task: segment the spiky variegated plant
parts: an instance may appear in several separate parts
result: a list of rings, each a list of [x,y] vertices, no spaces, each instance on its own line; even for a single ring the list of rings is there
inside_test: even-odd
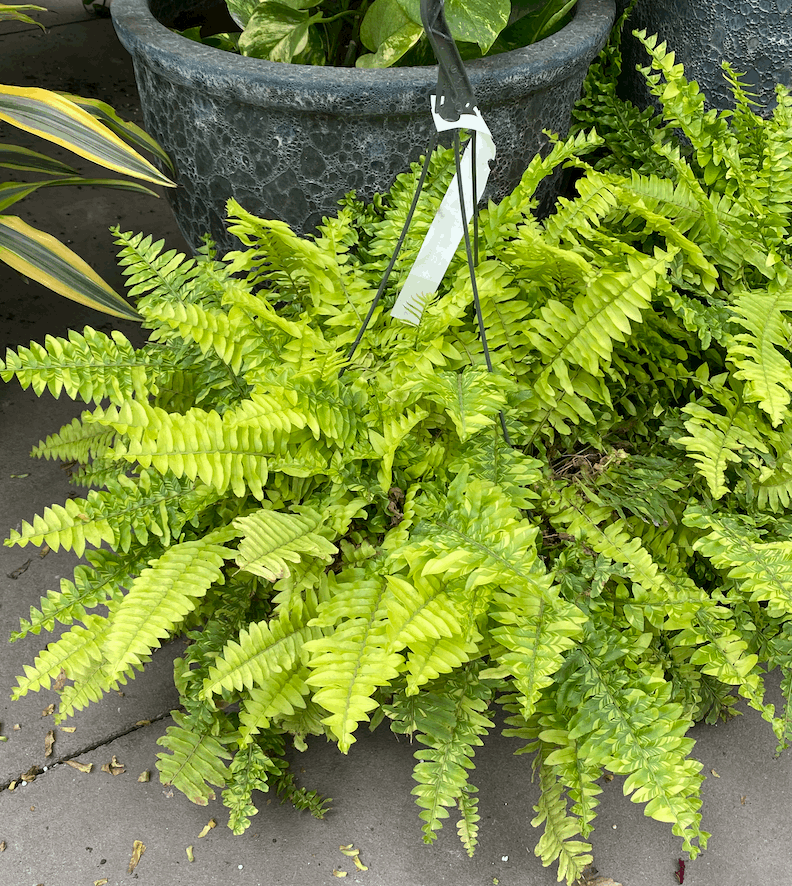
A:
[[[242,832],[254,812],[250,791],[275,786],[321,815],[321,799],[297,790],[284,762],[285,745],[325,735],[348,753],[361,723],[383,720],[419,740],[414,790],[428,843],[454,806],[463,843],[472,853],[479,827],[470,760],[493,726],[493,707],[506,706],[510,728],[534,754],[543,790],[533,823],[544,828],[536,853],[571,883],[587,862],[603,772],[625,775],[624,791],[672,829],[692,857],[706,844],[698,799],[702,776],[686,731],[697,720],[729,715],[735,690],[771,722],[783,747],[792,733],[789,712],[778,718],[763,699],[763,667],[781,665],[785,697],[792,696],[792,451],[789,354],[792,101],[783,89],[768,120],[755,115],[739,86],[735,115],[704,113],[701,96],[668,54],[650,42],[654,92],[664,104],[664,125],[653,125],[611,102],[600,113],[614,149],[603,154],[600,136],[580,134],[533,161],[516,193],[481,216],[478,283],[495,371],[485,371],[464,260],[459,256],[417,328],[389,319],[385,300],[347,372],[338,377],[407,213],[415,172],[370,207],[351,201],[311,239],[299,239],[282,223],[257,219],[232,204],[230,220],[244,247],[220,261],[208,251],[189,260],[142,236],[119,235],[121,261],[152,338],[143,349],[93,330],[7,353],[1,376],[96,404],[36,449],[35,455],[80,462],[74,481],[94,489],[27,522],[8,542],[71,548],[89,560],[22,621],[17,637],[71,624],[27,669],[15,694],[47,687],[64,671],[58,718],[67,717],[133,676],[162,642],[184,631],[192,642],[174,670],[184,707],[162,741],[161,777],[201,804],[222,784],[233,830]],[[536,182],[568,160],[582,168],[577,194],[541,223],[529,212]],[[398,271],[405,273],[441,196],[450,160],[439,153]],[[621,172],[630,145],[644,172]],[[606,124],[620,116],[636,128],[630,134]],[[674,130],[683,129],[693,148],[681,151]],[[600,169],[582,159],[598,149]]]

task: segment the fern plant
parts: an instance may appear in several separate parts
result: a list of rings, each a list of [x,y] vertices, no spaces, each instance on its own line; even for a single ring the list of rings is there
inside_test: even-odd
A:
[[[494,364],[489,372],[480,346],[465,255],[457,256],[417,327],[388,317],[397,287],[387,292],[351,364],[347,357],[399,235],[419,172],[415,168],[367,207],[351,198],[309,240],[230,203],[230,224],[242,247],[221,259],[208,247],[188,259],[148,237],[119,232],[120,261],[151,338],[143,349],[93,330],[7,352],[0,373],[5,380],[83,400],[90,408],[35,449],[36,456],[77,461],[74,480],[88,491],[26,522],[6,543],[71,548],[87,560],[22,621],[15,638],[68,626],[20,676],[16,694],[62,685],[58,717],[69,716],[133,677],[166,639],[184,633],[190,642],[174,673],[183,704],[161,742],[160,777],[204,805],[221,787],[234,832],[244,831],[256,811],[251,792],[271,788],[322,816],[326,801],[295,783],[286,758],[319,736],[349,753],[362,727],[382,724],[417,740],[414,792],[427,843],[453,814],[464,846],[472,854],[480,835],[473,762],[504,707],[508,730],[533,755],[542,790],[533,824],[543,830],[535,851],[570,884],[589,862],[603,774],[624,776],[623,790],[652,817],[668,823],[692,858],[707,845],[699,795],[703,777],[687,732],[693,722],[729,716],[736,692],[767,720],[784,748],[792,736],[792,436],[788,430],[792,377],[789,342],[792,283],[789,212],[792,100],[782,87],[773,113],[760,117],[735,74],[736,112],[704,112],[702,98],[664,47],[644,37],[662,116],[639,114],[591,84],[578,116],[600,115],[603,133],[582,130],[533,161],[513,195],[483,211],[479,228],[478,291]],[[396,268],[396,282],[407,273],[444,190],[451,164],[440,151]],[[541,222],[531,213],[536,185],[564,163],[578,166],[577,192]],[[764,699],[763,674],[780,666],[788,710],[777,713]]]

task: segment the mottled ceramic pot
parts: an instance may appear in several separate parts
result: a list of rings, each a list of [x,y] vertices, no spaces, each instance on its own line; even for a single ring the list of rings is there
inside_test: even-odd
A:
[[[722,72],[721,64],[725,59],[737,71],[745,74],[749,89],[757,94],[762,106],[775,106],[775,83],[792,84],[792,0],[639,0],[625,28],[628,35],[635,29],[644,29],[650,34],[658,34],[676,54],[676,61],[684,63],[687,79],[697,81],[708,99],[708,106],[723,109],[733,107],[733,98]],[[646,65],[648,57],[642,46],[629,35],[624,42],[625,89],[629,97],[645,108],[649,101],[649,94],[642,77],[635,72],[635,64]],[[619,15],[627,7],[627,0],[617,0]]]
[[[231,195],[253,213],[286,221],[299,232],[311,231],[324,217],[335,213],[339,199],[352,189],[365,200],[389,188],[397,175],[424,152],[433,128],[428,97],[434,90],[438,70],[433,67],[368,70],[283,64],[242,57],[190,41],[170,31],[163,23],[180,22],[203,0],[113,0],[111,10],[118,37],[132,56],[147,129],[174,158],[179,188],[169,194],[179,226],[194,248],[208,231],[223,250],[239,245],[225,230],[225,203]],[[532,46],[468,64],[468,72],[481,111],[495,138],[498,152],[487,195],[499,199],[515,187],[532,156],[544,145],[543,128],[565,133],[588,66],[605,43],[615,16],[614,0],[579,0],[574,19],[557,34]]]

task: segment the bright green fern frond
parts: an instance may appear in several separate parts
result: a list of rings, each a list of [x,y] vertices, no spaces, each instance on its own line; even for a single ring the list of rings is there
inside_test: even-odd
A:
[[[172,545],[133,582],[128,593],[113,614],[113,623],[105,642],[104,654],[114,675],[139,662],[141,656],[147,655],[161,644],[195,607],[211,586],[223,580],[222,568],[225,561],[234,556],[234,552],[223,544],[235,537],[236,532],[228,528],[222,528],[206,534],[201,540],[183,542]]]
[[[240,746],[244,746],[252,741],[253,737],[263,730],[268,729],[273,721],[281,721],[285,718],[293,717],[296,711],[305,708],[311,690],[305,682],[310,670],[296,659],[295,662],[279,671],[270,671],[265,682],[251,688],[243,698],[239,713],[240,724],[239,733]],[[310,639],[319,636],[317,632],[305,635]]]
[[[225,786],[228,770],[223,761],[231,756],[211,731],[211,726],[196,724],[186,715],[174,710],[172,717],[175,722],[157,742],[170,753],[158,753],[157,764],[162,784],[172,785],[185,794],[195,804],[205,806],[216,797],[210,785]]]
[[[336,581],[330,584],[331,598],[321,604],[317,616],[310,624],[325,628],[325,636],[305,643],[305,649],[309,656],[308,665],[311,671],[306,682],[313,690],[313,700],[331,713],[323,721],[335,737],[342,752],[347,753],[355,740],[354,733],[359,722],[369,720],[369,712],[379,704],[372,696],[377,687],[384,686],[397,676],[403,660],[401,656],[389,650],[386,601],[389,586],[382,576],[365,574],[364,570],[356,569],[341,573]]]
[[[84,624],[75,624],[55,642],[51,644],[36,657],[33,666],[24,665],[25,676],[18,678],[18,684],[12,694],[12,698],[17,699],[32,691],[50,687],[51,681],[59,676],[63,670],[68,678],[73,670],[90,667],[91,662],[101,662],[103,653],[98,641],[106,633],[108,621],[97,615],[89,615],[83,618]]]
[[[498,487],[478,479],[470,479],[466,469],[455,478],[448,488],[448,496],[441,510],[428,512],[412,531],[410,544],[400,550],[399,555],[406,560],[412,573],[424,575],[442,575],[446,582],[463,578],[468,589],[495,583],[502,587],[524,587],[537,596],[552,598],[549,579],[537,563],[535,544],[538,529],[526,520],[508,503]]]
[[[524,719],[530,720],[543,690],[552,684],[554,675],[564,662],[564,654],[581,640],[586,616],[575,606],[559,598],[550,604],[532,595],[523,593],[518,595],[495,593],[491,615],[500,626],[491,630],[490,635],[498,645],[491,655],[498,664],[482,673],[482,677],[498,678],[513,677]]]
[[[269,697],[276,690],[289,694],[283,686],[274,687],[270,682],[273,678],[279,682],[281,674],[293,676],[302,670],[302,648],[307,640],[319,637],[321,633],[318,629],[305,625],[309,612],[281,612],[281,616],[268,621],[254,622],[240,632],[238,639],[229,641],[215,660],[203,684],[203,696],[208,699],[224,690],[240,691],[244,688],[253,691],[256,686],[268,694],[268,705],[272,701]],[[263,698],[257,696],[256,704],[263,702]]]
[[[84,619],[88,610],[121,598],[123,586],[129,583],[139,561],[137,556],[126,557],[100,549],[85,553],[90,566],[78,565],[74,570],[73,581],[61,579],[59,591],[49,591],[46,597],[41,598],[38,610],[31,606],[29,620],[20,619],[20,630],[11,634],[11,642],[24,638],[30,633],[37,635],[43,630],[52,631],[56,622],[65,625]]]
[[[755,406],[747,403],[739,396],[726,388],[721,388],[697,402],[692,400],[683,409],[683,413],[690,417],[684,423],[689,435],[681,437],[676,441],[686,449],[691,459],[696,463],[698,472],[706,479],[711,493],[716,500],[722,498],[729,490],[726,480],[726,472],[730,464],[739,463],[746,449],[762,452],[768,451],[765,440],[770,435],[762,432],[763,421]]]
[[[226,787],[222,794],[224,805],[230,810],[228,826],[234,834],[242,834],[251,824],[250,818],[259,811],[252,801],[252,791],[257,790],[263,792],[269,791],[271,777],[280,775],[281,768],[268,757],[257,744],[253,743],[236,753],[225,774]]]
[[[474,748],[483,745],[482,737],[495,725],[487,711],[492,689],[486,682],[479,679],[478,668],[471,666],[444,680],[430,691],[422,692],[413,708],[416,737],[425,747],[414,754],[418,761],[412,774],[418,784],[412,792],[420,809],[425,843],[433,843],[449,810],[461,801],[463,816],[460,833],[470,853],[475,847],[476,835],[473,825],[477,818],[473,788],[468,784],[468,770],[473,768]]]
[[[112,447],[116,438],[115,430],[84,421],[92,413],[85,411],[79,418],[75,418],[68,424],[62,427],[58,433],[50,435],[30,452],[34,457],[86,463],[91,459],[100,456]]]
[[[38,545],[46,544],[54,550],[71,548],[81,557],[87,544],[98,547],[105,542],[115,549],[129,551],[134,541],[144,546],[152,535],[166,543],[182,528],[191,505],[208,504],[205,491],[168,477],[163,477],[144,471],[134,478],[119,476],[104,490],[91,490],[85,499],[67,499],[64,506],[55,505],[34,517],[32,524],[23,520],[21,531],[12,530],[6,544],[24,546],[30,543]]]
[[[625,270],[603,271],[591,282],[585,295],[577,296],[570,307],[551,299],[540,311],[541,317],[531,321],[527,334],[547,367],[538,386],[543,390],[551,378],[565,391],[574,393],[574,386],[569,375],[569,366],[578,365],[596,377],[611,363],[614,342],[624,342],[631,333],[633,324],[639,324],[678,249],[672,247],[665,252],[656,247],[653,255],[629,254]]]
[[[198,270],[197,262],[172,249],[163,253],[164,240],[154,241],[151,236],[120,232],[118,228],[113,230],[119,247],[118,262],[125,276],[129,296],[144,296],[138,301],[137,308],[145,317],[148,303],[156,305],[163,301],[180,302],[187,300]]]
[[[237,519],[233,524],[242,537],[236,559],[239,568],[260,576],[271,582],[290,576],[289,563],[297,564],[307,557],[316,558],[325,562],[331,560],[336,553],[336,547],[319,531],[326,521],[326,515],[310,508],[302,508],[299,514],[281,512],[265,508],[248,516]]]
[[[459,459],[449,463],[449,470],[455,473],[459,472],[464,464],[468,464],[472,476],[496,485],[503,491],[509,503],[517,509],[529,509],[532,503],[538,496],[533,490],[538,487],[542,479],[542,463],[519,449],[509,445],[505,440],[500,426],[491,426],[469,440],[459,451]]]
[[[736,334],[728,349],[729,358],[737,368],[736,377],[746,382],[744,394],[746,402],[756,402],[768,415],[773,426],[777,426],[787,417],[792,387],[792,366],[783,351],[787,349],[792,331],[792,325],[786,312],[792,311],[792,287],[785,271],[781,272],[769,282],[767,290],[738,293],[732,308],[734,321],[748,332]]]
[[[461,372],[439,371],[421,378],[415,387],[424,393],[424,398],[445,412],[453,422],[460,440],[464,441],[496,421],[499,412],[503,410],[506,401],[504,390],[508,385],[508,381],[504,376],[489,372],[483,367],[467,367]]]
[[[163,409],[128,400],[120,410],[110,406],[102,415],[95,416],[94,420],[112,427],[129,438],[127,442],[121,442],[110,452],[111,457],[150,466],[161,473],[171,472],[177,477],[198,478],[221,495],[229,488],[238,496],[244,496],[249,489],[258,498],[263,497],[263,487],[269,476],[268,455],[273,453],[275,437],[283,423],[282,416],[270,417],[262,407],[255,420],[248,418],[243,408],[237,421],[237,413],[230,411],[221,417],[216,411],[193,408],[183,415],[169,413]],[[257,405],[254,400],[249,407],[253,411]]]
[[[147,374],[148,361],[142,352],[137,352],[121,331],[115,330],[109,336],[86,326],[82,334],[70,329],[67,339],[46,336],[44,345],[32,342],[30,346],[7,351],[5,362],[0,361],[0,378],[7,382],[15,376],[23,388],[32,387],[38,396],[47,389],[56,398],[63,392],[72,399],[98,403],[107,397],[117,404],[132,396],[146,397],[149,389]]]
[[[543,834],[534,850],[544,866],[549,866],[558,860],[558,881],[566,879],[568,886],[572,886],[582,875],[584,868],[592,862],[591,845],[576,838],[580,833],[580,825],[577,819],[569,815],[567,809],[567,801],[563,793],[563,786],[556,776],[552,767],[543,762],[539,768],[541,796],[534,809],[537,814],[531,822],[533,827],[545,826]]]
[[[193,303],[160,301],[147,307],[146,316],[149,321],[154,321],[177,332],[182,339],[195,342],[204,354],[211,350],[236,373],[240,372],[245,356],[259,347],[258,342],[252,339],[249,320],[238,307],[226,311]]]
[[[768,614],[771,618],[788,617],[792,612],[792,541],[762,541],[761,536],[750,519],[739,515],[713,513],[702,507],[691,506],[685,511],[684,523],[705,533],[694,544],[694,548],[709,560],[716,569],[723,571],[733,580],[748,600],[767,604]]]

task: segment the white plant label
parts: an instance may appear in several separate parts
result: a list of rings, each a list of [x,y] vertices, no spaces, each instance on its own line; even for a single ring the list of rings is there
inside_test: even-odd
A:
[[[408,276],[391,311],[391,316],[418,326],[424,303],[437,289],[446,272],[464,234],[457,179],[454,175],[423,242]],[[477,108],[470,114],[464,114],[455,122],[445,121],[435,110],[436,96],[431,95],[432,116],[438,132],[456,129],[465,129],[477,132],[476,165],[477,204],[485,188],[496,151],[490,131]],[[472,153],[469,144],[465,149],[460,164],[464,190],[465,217],[469,222],[472,218],[474,205],[473,196]]]

